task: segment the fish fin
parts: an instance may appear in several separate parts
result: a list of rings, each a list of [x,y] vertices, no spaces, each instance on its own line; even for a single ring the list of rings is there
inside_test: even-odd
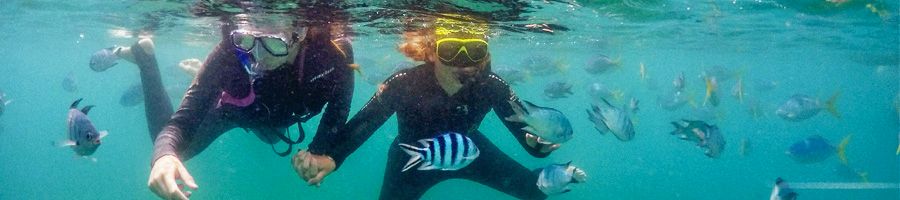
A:
[[[108,135],[108,131],[104,130],[103,131],[99,131],[99,134],[98,139],[101,139],[107,136]]]
[[[610,104],[612,103],[609,103],[606,99],[601,97],[602,102],[603,102],[609,107],[614,107]]]
[[[89,105],[84,107],[81,109],[81,112],[85,114],[86,116],[90,110],[95,106],[93,105]]]
[[[59,142],[55,144],[55,146],[62,147],[76,146],[77,144],[77,142],[70,140],[65,140],[60,142]]]
[[[838,111],[836,105],[836,101],[839,96],[840,96],[841,92],[839,91],[838,91],[828,99],[825,104],[825,109],[831,114],[835,117],[839,119],[841,118],[841,114]]]
[[[399,145],[403,151],[412,156],[409,160],[404,166],[401,172],[404,172],[408,170],[414,166],[422,162],[422,153],[420,153],[424,150],[421,148],[415,147],[407,144],[401,143]]]
[[[900,146],[899,144],[896,152],[896,155],[900,155]]]
[[[422,170],[422,171],[426,170],[430,170],[439,169],[433,165],[421,165],[421,166],[416,169],[418,170]]]
[[[852,134],[849,134],[843,138],[841,142],[836,149],[838,157],[840,160],[842,164],[846,165],[848,164],[848,160],[846,156],[846,148],[848,145],[852,137]]]
[[[868,172],[857,172],[857,174],[864,183],[869,183],[868,176]]]
[[[79,99],[75,101],[71,104],[70,108],[73,109],[77,108],[78,104],[83,100],[83,98],[79,98]]]
[[[510,101],[507,102],[510,104],[511,108],[514,112],[516,115],[523,116],[529,113],[528,110],[524,109],[520,103],[519,102],[510,100]],[[525,102],[527,102],[526,100]]]
[[[527,114],[529,112],[527,111],[537,108],[543,108],[534,104],[529,101],[526,100],[522,102],[526,103],[525,104],[525,110]]]
[[[12,100],[8,100],[2,103],[5,105],[8,105],[14,101]]]
[[[530,126],[525,126],[527,127],[523,127],[521,130],[534,134],[538,132],[534,129],[534,128]]]

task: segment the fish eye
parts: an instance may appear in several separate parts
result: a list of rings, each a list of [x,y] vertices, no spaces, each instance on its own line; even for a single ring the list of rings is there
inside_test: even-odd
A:
[[[89,134],[87,134],[87,138],[88,140],[92,140],[93,139],[93,135]]]

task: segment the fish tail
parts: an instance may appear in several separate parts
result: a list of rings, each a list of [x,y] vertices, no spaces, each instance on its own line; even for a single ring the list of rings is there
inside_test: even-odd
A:
[[[896,155],[900,155],[900,146],[899,144],[896,152]]]
[[[846,154],[846,148],[848,145],[852,137],[852,134],[849,134],[843,138],[841,142],[837,148],[837,154],[842,164],[846,165],[848,164],[848,160]]]
[[[364,76],[363,71],[362,73],[361,66],[359,64],[355,63],[351,64],[348,64],[348,67],[359,74],[360,76]]]
[[[838,91],[827,100],[829,101],[826,101],[825,106],[826,110],[830,113],[835,117],[839,119],[841,118],[841,114],[838,111],[836,105],[837,98],[840,96],[841,92],[839,91]]]
[[[421,148],[415,147],[411,145],[400,143],[402,144],[399,144],[402,150],[411,156],[412,156],[408,162],[404,165],[402,172],[404,172],[408,170],[414,166],[422,162],[422,154],[424,154],[425,149]]]
[[[869,183],[868,174],[868,172],[858,172],[857,174],[864,183]]]

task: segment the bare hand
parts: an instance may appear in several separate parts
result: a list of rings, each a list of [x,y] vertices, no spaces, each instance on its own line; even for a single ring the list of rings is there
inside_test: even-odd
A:
[[[196,190],[199,188],[192,177],[178,158],[170,155],[166,155],[156,160],[152,168],[148,182],[148,188],[158,196],[164,199],[175,199],[186,200],[191,196],[191,192],[183,188],[181,184],[175,182],[180,179],[184,184],[192,190]]]
[[[335,170],[336,166],[335,162],[330,156],[324,155],[316,155],[304,150],[294,155],[292,159],[292,164],[297,174],[305,180],[310,185],[320,186],[326,176]]]
[[[525,133],[526,144],[533,148],[537,148],[538,144],[541,144],[540,142],[541,138],[530,133]],[[543,144],[542,143],[541,148],[538,150],[542,153],[548,153],[560,148],[561,144]]]

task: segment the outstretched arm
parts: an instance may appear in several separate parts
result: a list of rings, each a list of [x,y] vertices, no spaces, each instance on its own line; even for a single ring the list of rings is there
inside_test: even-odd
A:
[[[503,123],[510,131],[513,136],[528,153],[535,157],[541,158],[546,157],[550,154],[551,151],[558,147],[558,145],[554,146],[556,147],[540,145],[536,142],[537,137],[521,129],[527,126],[525,123],[510,121],[507,118],[516,114],[512,108],[511,102],[523,107],[519,99],[511,89],[507,83],[495,75],[490,75],[491,78],[498,83],[492,85],[492,90],[496,96],[492,98],[494,111]]]

